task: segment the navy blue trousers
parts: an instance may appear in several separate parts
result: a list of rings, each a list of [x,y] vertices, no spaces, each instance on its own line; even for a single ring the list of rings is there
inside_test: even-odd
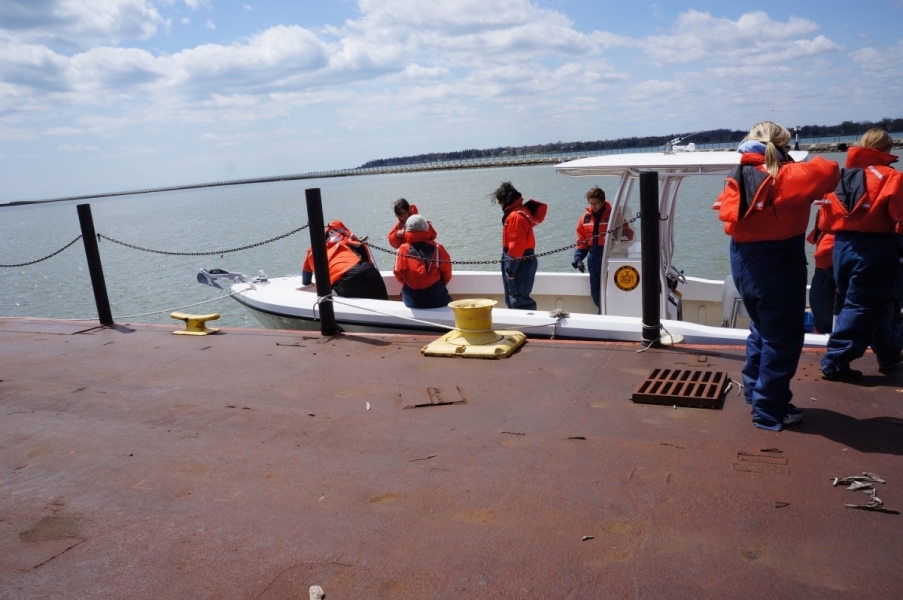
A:
[[[900,261],[897,278],[894,290],[894,299],[892,319],[894,330],[898,335],[903,335],[903,235],[896,234],[894,236]]]
[[[604,246],[597,246],[590,251],[587,257],[587,264],[589,275],[592,300],[599,310],[601,310],[601,281],[602,259],[604,250]]]
[[[508,279],[506,272],[506,263],[502,263],[502,274],[506,304],[509,309],[536,310],[538,305],[530,296],[533,286],[537,269],[537,259],[533,257],[534,249],[527,249],[524,254],[524,258],[518,261],[516,265],[512,265],[516,269],[514,279]],[[505,260],[510,258],[504,251],[501,258]]]
[[[825,269],[816,268],[813,276],[809,293],[809,303],[813,316],[816,331],[821,334],[829,334],[833,330],[834,308],[837,295],[833,266]]]
[[[790,382],[797,369],[804,341],[804,316],[806,300],[807,267],[804,236],[800,235],[786,240],[742,243],[731,241],[730,252],[732,275],[745,307],[751,318],[750,333],[747,339],[747,353],[742,375],[747,402],[752,404],[753,423],[760,428],[778,431],[782,429],[784,414],[795,409],[789,406],[792,398]]]
[[[870,345],[874,351],[880,364],[892,364],[903,348],[903,339],[894,331],[893,318],[894,291],[899,269],[897,250],[893,234],[842,232],[835,233],[834,258],[835,277],[839,291],[844,297],[844,302],[827,346],[827,351],[821,362],[822,370],[828,373],[847,368],[852,361],[861,357]]]
[[[410,308],[419,308],[426,309],[437,308],[445,306],[452,301],[445,284],[441,281],[438,281],[430,287],[423,289],[412,289],[406,283],[402,287],[402,297],[404,305]]]

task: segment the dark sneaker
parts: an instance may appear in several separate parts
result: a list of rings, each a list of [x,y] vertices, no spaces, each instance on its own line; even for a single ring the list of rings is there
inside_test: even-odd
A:
[[[786,406],[785,411],[785,415],[801,415],[803,411],[791,403]]]
[[[801,411],[798,411],[794,413],[785,413],[783,420],[783,425],[786,426],[796,424],[801,421],[803,416]]]
[[[883,365],[879,363],[878,370],[881,372],[888,372],[896,370],[900,365],[903,361],[903,351],[902,353],[889,363]]]
[[[862,376],[862,372],[851,368],[847,366],[842,368],[835,369],[831,371],[826,371],[823,367],[821,370],[821,378],[831,381],[850,381],[860,379]]]

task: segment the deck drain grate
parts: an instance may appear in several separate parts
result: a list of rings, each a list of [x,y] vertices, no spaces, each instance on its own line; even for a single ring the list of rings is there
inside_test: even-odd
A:
[[[708,408],[717,407],[729,381],[728,373],[705,370],[670,369],[653,369],[649,377],[640,384],[631,397],[632,402],[640,403]]]

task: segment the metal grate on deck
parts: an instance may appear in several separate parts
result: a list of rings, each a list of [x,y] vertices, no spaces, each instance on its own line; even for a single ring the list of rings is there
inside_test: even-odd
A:
[[[705,370],[673,369],[655,369],[637,388],[631,397],[632,402],[640,403],[708,408],[714,408],[718,405],[729,381],[728,373]]]

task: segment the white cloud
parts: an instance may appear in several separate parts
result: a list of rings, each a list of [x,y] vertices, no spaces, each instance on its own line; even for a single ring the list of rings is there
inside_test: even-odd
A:
[[[210,29],[215,29],[216,27],[212,20],[208,18],[205,24],[205,28]]]
[[[181,23],[184,25],[188,25],[190,22],[190,18],[186,17],[182,17],[184,18],[181,18]]]
[[[425,67],[415,63],[411,63],[406,66],[403,71],[403,76],[413,79],[420,80],[444,78],[450,75],[450,70],[443,67]]]
[[[202,7],[208,9],[212,9],[212,4],[211,6],[210,0],[184,0],[187,7],[193,10],[196,10]]]
[[[250,6],[244,3],[243,8],[249,11],[253,11],[253,8]]]
[[[864,48],[850,53],[850,58],[863,70],[869,72],[872,76],[877,75],[883,77],[899,77],[903,70],[903,41],[899,41],[896,45],[879,50],[871,47]]]
[[[786,23],[773,20],[765,12],[756,11],[745,14],[735,21],[692,9],[679,15],[670,35],[649,36],[643,40],[643,47],[647,55],[657,62],[666,63],[687,63],[695,61],[720,62],[735,64],[742,63],[782,62],[840,51],[842,47],[822,35],[810,39],[804,38],[820,29],[817,24],[808,20],[791,16]]]
[[[148,39],[156,33],[159,26],[165,25],[164,20],[149,0],[4,0],[0,5],[0,30],[6,37],[32,43],[58,44],[67,47],[89,47],[96,44],[111,43],[134,39]]]
[[[84,152],[88,151],[93,152],[98,151],[101,149],[95,146],[76,144],[78,145],[72,145],[66,144],[58,146],[58,150],[62,151],[73,152]]]
[[[760,97],[792,98],[795,105],[822,89],[813,67],[840,47],[819,32],[819,24],[795,17],[779,23],[760,11],[731,20],[696,11],[682,13],[667,34],[636,38],[603,31],[580,32],[564,14],[520,0],[425,3],[412,0],[360,0],[360,17],[315,31],[298,26],[274,26],[232,43],[202,45],[168,53],[105,44],[70,53],[21,36],[0,35],[0,107],[0,138],[6,141],[79,134],[121,138],[135,124],[143,133],[149,124],[168,132],[171,122],[206,128],[191,134],[204,147],[254,146],[271,140],[231,133],[245,124],[296,118],[301,114],[333,115],[336,121],[322,123],[323,131],[340,127],[357,131],[415,124],[410,134],[432,136],[441,131],[534,131],[541,121],[582,132],[583,123],[608,123],[624,128],[630,116],[646,130],[658,123],[683,123],[699,112],[716,127],[756,110]],[[863,64],[901,66],[903,44],[888,50],[867,49],[849,54],[849,59]],[[646,73],[650,58],[669,67],[670,73]],[[59,146],[71,152],[97,151],[97,146]],[[208,3],[196,2],[189,9],[211,8]],[[756,81],[756,94],[748,93],[750,81]],[[618,63],[606,55],[617,48]]]
[[[74,128],[66,126],[62,127],[49,128],[41,132],[42,135],[49,136],[59,136],[81,134],[85,133],[85,130],[80,128]]]

